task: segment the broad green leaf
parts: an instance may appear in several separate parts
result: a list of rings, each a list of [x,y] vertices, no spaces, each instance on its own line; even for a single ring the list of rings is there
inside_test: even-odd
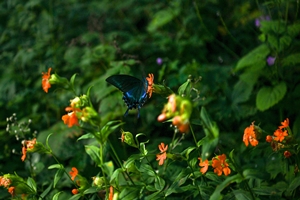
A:
[[[106,175],[111,176],[114,170],[114,166],[112,161],[108,161],[110,162],[106,162],[103,164],[103,168],[106,174]]]
[[[281,39],[279,39],[280,45],[279,52],[281,52],[290,46],[291,42],[292,42],[292,38],[290,36],[286,35],[285,35],[279,38]]]
[[[121,168],[117,168],[119,169],[116,169],[110,177],[110,181],[111,183],[115,182],[117,186],[118,184],[119,186],[119,176],[122,172],[123,174],[123,169]]]
[[[260,73],[246,72],[241,75],[240,74],[240,79],[235,85],[231,96],[233,104],[236,104],[244,102],[248,100],[252,92],[253,88],[256,83],[258,78],[260,75]]]
[[[156,176],[155,180],[154,185],[156,189],[156,190],[160,191],[164,189],[165,184],[165,180],[158,176]]]
[[[144,155],[139,154],[134,154],[130,156],[126,161],[123,166],[124,166],[125,169],[129,169],[133,167],[136,160],[140,161],[139,160],[144,157],[142,156]]]
[[[289,185],[287,189],[287,193],[291,195],[294,191],[294,190],[300,186],[300,177],[298,176],[299,177],[295,177],[291,183]]]
[[[253,198],[250,193],[244,190],[233,190],[232,192],[234,195],[236,199],[241,200],[253,200]]]
[[[119,195],[119,199],[126,200],[135,200],[139,199],[140,187],[136,185],[135,186],[127,187],[124,188]]]
[[[29,176],[27,180],[27,184],[35,193],[37,191],[36,184],[36,182],[34,181],[35,180],[30,177]]]
[[[99,147],[98,147],[91,145],[86,145],[85,148],[86,153],[87,153],[96,164],[99,165],[101,164],[100,159],[101,161],[100,157],[99,152],[100,154],[100,150]]]
[[[150,195],[145,197],[145,200],[159,200],[163,199],[162,192],[161,191],[157,191],[155,192]]]
[[[269,178],[269,177],[268,173],[264,172],[260,171],[262,170],[250,169],[246,169],[242,171],[244,172],[242,173],[245,179],[250,179],[252,178],[256,179],[260,179],[265,180]]]
[[[181,96],[188,96],[188,97],[190,96],[191,86],[191,81],[189,78],[187,81],[180,86],[178,90],[178,94]]]
[[[269,47],[265,44],[263,44],[259,46],[240,59],[235,68],[235,71],[238,71],[245,68],[248,68],[253,71],[258,71],[262,69],[263,69],[266,64],[266,58],[269,54],[270,52]]]
[[[162,9],[156,13],[151,21],[148,26],[147,29],[149,32],[153,32],[155,31],[166,24],[170,22],[178,15],[180,11],[178,5],[176,5],[173,7],[165,8],[167,9]]]
[[[288,34],[293,38],[297,36],[298,34],[299,36],[300,30],[300,25],[299,20],[298,22],[294,22],[294,23],[288,26]]]
[[[59,195],[63,192],[61,191],[57,193],[52,197],[52,200],[59,200]]]
[[[289,55],[288,56],[282,59],[282,66],[285,66],[290,67],[295,65],[300,64],[300,53],[297,53]]]
[[[222,196],[221,193],[224,188],[228,187],[228,185],[235,182],[238,183],[242,181],[242,178],[240,174],[237,174],[226,178],[221,184],[218,184],[218,185],[210,198],[210,200],[221,199]]]
[[[191,173],[189,169],[185,169],[187,170],[184,170],[178,174],[176,178],[173,182],[171,186],[165,191],[165,196],[168,196],[173,193],[179,193],[183,191],[180,186],[184,184],[190,175]]]
[[[64,173],[64,169],[58,169],[54,177],[53,185],[54,183],[53,187],[55,188],[57,183],[58,183],[58,182],[62,177]]]
[[[202,160],[205,160],[214,152],[219,140],[219,138],[210,138],[206,136],[206,137],[201,140],[203,140],[202,149]]]
[[[258,93],[256,99],[256,104],[257,108],[261,111],[264,111],[268,109],[276,104],[285,96],[287,89],[286,83],[285,82],[281,82],[273,87],[268,87],[266,86],[261,88]]]
[[[81,194],[77,194],[75,195],[74,195],[70,198],[67,200],[78,200],[82,197]]]
[[[110,134],[122,125],[125,123],[118,120],[114,120],[116,121],[111,121],[107,122],[107,124],[103,126],[100,132],[101,143],[103,144],[107,139]]]

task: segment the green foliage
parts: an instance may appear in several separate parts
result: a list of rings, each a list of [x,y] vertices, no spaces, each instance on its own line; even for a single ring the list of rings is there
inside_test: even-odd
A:
[[[300,59],[300,40],[299,4],[295,1],[269,1],[264,3],[252,1],[210,1],[202,2],[181,0],[169,1],[129,0],[125,1],[93,0],[89,1],[73,0],[44,2],[39,0],[17,1],[0,1],[0,116],[0,150],[0,199],[21,199],[24,193],[27,199],[129,199],[181,199],[295,199],[299,194],[299,144],[300,116],[298,112],[300,93],[299,69]],[[126,108],[120,91],[106,82],[107,77],[116,74],[129,74],[142,79],[149,73],[154,73],[153,94],[142,107],[139,119],[135,109],[131,110],[127,117],[123,116]],[[42,71],[44,81],[48,81],[46,71],[52,68],[49,80],[51,87],[47,94],[41,89]],[[285,118],[289,118],[289,127],[275,129]],[[253,122],[254,134],[247,135],[246,127]],[[74,181],[70,173],[71,166],[79,170]],[[165,99],[173,93],[175,101]],[[252,148],[253,139],[258,141],[258,145]],[[249,139],[248,148],[241,142]],[[11,181],[8,186],[4,184],[7,178]],[[209,168],[204,172],[206,159]],[[267,134],[272,140],[266,143]],[[279,134],[289,134],[280,139]]]

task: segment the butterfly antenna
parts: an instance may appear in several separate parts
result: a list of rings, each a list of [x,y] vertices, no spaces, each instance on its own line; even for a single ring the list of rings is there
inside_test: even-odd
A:
[[[128,108],[125,113],[124,116],[125,118],[128,114],[129,108]]]

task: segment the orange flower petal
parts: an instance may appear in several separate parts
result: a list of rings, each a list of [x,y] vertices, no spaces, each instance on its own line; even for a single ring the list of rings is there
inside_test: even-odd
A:
[[[109,200],[113,200],[114,190],[114,189],[111,185],[110,187]]]
[[[79,190],[78,192],[78,189],[72,189],[72,193],[73,195],[78,194]]]
[[[279,129],[287,128],[289,125],[289,120],[287,117],[287,119],[282,122],[281,121],[281,126],[279,126]]]
[[[163,143],[162,143],[158,145],[158,147],[161,153],[163,153],[167,151],[168,147],[168,145],[166,145]]]
[[[26,147],[22,147],[22,155],[21,159],[23,162],[26,158],[26,153],[27,151]]]
[[[45,72],[42,72],[43,76],[42,74],[42,87],[45,92],[48,93],[48,89],[51,88],[51,85],[49,81],[50,75],[50,71],[51,73],[52,68],[50,68],[49,67],[48,72],[44,73]]]
[[[71,177],[72,180],[74,181],[74,180],[78,174],[78,172],[77,168],[73,167],[72,167],[70,172],[69,173]]]
[[[167,156],[166,152],[165,152],[161,154],[158,154],[156,155],[157,159],[155,160],[159,161],[159,165],[163,165],[165,160],[166,160]]]
[[[200,161],[199,166],[201,167],[200,171],[202,174],[206,173],[208,169],[209,163],[207,159],[206,160],[202,162],[202,158],[198,158]]]
[[[153,91],[154,77],[154,76],[152,73],[147,75],[150,77],[146,77],[146,79],[148,82],[147,94],[149,94],[149,98],[151,98]]]
[[[15,187],[9,187],[8,190],[8,191],[13,197],[15,194]]]

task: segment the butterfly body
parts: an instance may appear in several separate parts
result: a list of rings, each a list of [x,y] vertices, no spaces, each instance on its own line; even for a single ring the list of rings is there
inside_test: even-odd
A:
[[[138,118],[139,116],[139,111],[140,109],[146,101],[147,97],[147,91],[148,83],[146,79],[143,80],[143,81],[132,76],[126,75],[112,75],[106,79],[107,82],[113,85],[123,92],[123,99],[127,106],[127,110],[124,115],[126,116],[127,115],[129,110],[134,109],[138,109]]]

